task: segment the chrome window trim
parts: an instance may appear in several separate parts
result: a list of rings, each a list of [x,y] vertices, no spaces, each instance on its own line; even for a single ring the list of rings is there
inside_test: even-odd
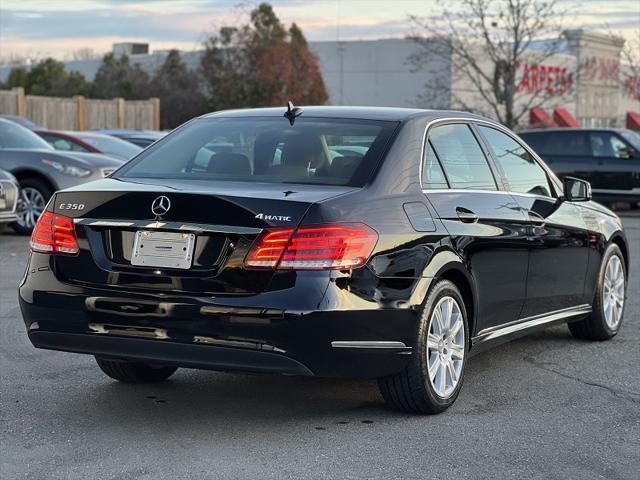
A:
[[[422,189],[423,193],[427,194],[428,193],[487,193],[496,194],[511,195],[511,192],[504,190],[493,190],[471,189],[467,189],[453,188],[449,189],[441,188],[436,189]]]
[[[476,125],[482,125],[494,128],[510,137],[524,148],[547,174],[556,188],[561,192],[563,191],[562,183],[558,178],[544,162],[526,142],[521,139],[513,132],[506,127],[494,121],[480,119],[460,117],[445,117],[432,120],[426,124],[422,138],[419,163],[419,180],[422,191],[433,192],[439,190],[444,190],[451,191],[455,189],[429,189],[424,187],[423,178],[423,168],[426,142],[427,142],[429,129],[438,124],[443,123],[460,123]],[[522,194],[508,190],[504,190],[502,183],[504,179],[500,174],[501,185],[498,186],[498,191],[502,191],[517,195],[529,195],[546,199],[551,199],[555,201],[559,197],[552,197],[530,194]],[[479,190],[485,193],[492,190]],[[465,189],[456,189],[454,190],[465,191]]]
[[[501,173],[494,171],[493,159],[486,158],[487,153],[484,148],[480,140],[471,127],[471,123],[475,120],[462,117],[447,117],[432,120],[426,124],[422,139],[419,168],[419,180],[421,188],[424,192],[425,188],[423,182],[423,175],[425,152],[425,148],[428,138],[428,130],[439,123],[452,124],[464,124],[470,127],[471,133],[481,149],[496,185],[496,190],[485,190],[485,192],[498,191],[502,190],[502,177],[500,176],[496,177],[496,173]],[[449,178],[443,165],[441,165],[446,178]],[[435,154],[438,155],[438,154],[434,147]]]

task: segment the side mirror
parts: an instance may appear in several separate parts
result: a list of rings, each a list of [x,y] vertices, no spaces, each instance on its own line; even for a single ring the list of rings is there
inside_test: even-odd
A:
[[[566,201],[582,202],[591,200],[592,196],[591,186],[590,183],[584,180],[572,177],[564,177],[564,197]]]

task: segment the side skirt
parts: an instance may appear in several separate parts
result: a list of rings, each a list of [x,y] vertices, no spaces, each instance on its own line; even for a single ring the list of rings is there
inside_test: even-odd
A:
[[[592,309],[591,305],[585,304],[522,319],[502,325],[485,329],[479,332],[476,336],[471,338],[471,345],[470,354],[474,355],[492,347],[526,335],[537,330],[541,330],[553,325],[579,319],[591,313]]]

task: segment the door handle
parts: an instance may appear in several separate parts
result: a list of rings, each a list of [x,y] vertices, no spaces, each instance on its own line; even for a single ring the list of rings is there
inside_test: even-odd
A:
[[[460,220],[465,223],[475,223],[479,220],[479,216],[474,212],[463,207],[457,207],[456,210],[457,215]]]

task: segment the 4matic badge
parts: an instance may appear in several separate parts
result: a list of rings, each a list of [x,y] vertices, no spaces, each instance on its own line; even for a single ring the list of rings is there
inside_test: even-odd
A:
[[[291,222],[291,216],[274,215],[270,215],[262,213],[258,213],[254,218],[258,219],[276,221],[280,221]]]

